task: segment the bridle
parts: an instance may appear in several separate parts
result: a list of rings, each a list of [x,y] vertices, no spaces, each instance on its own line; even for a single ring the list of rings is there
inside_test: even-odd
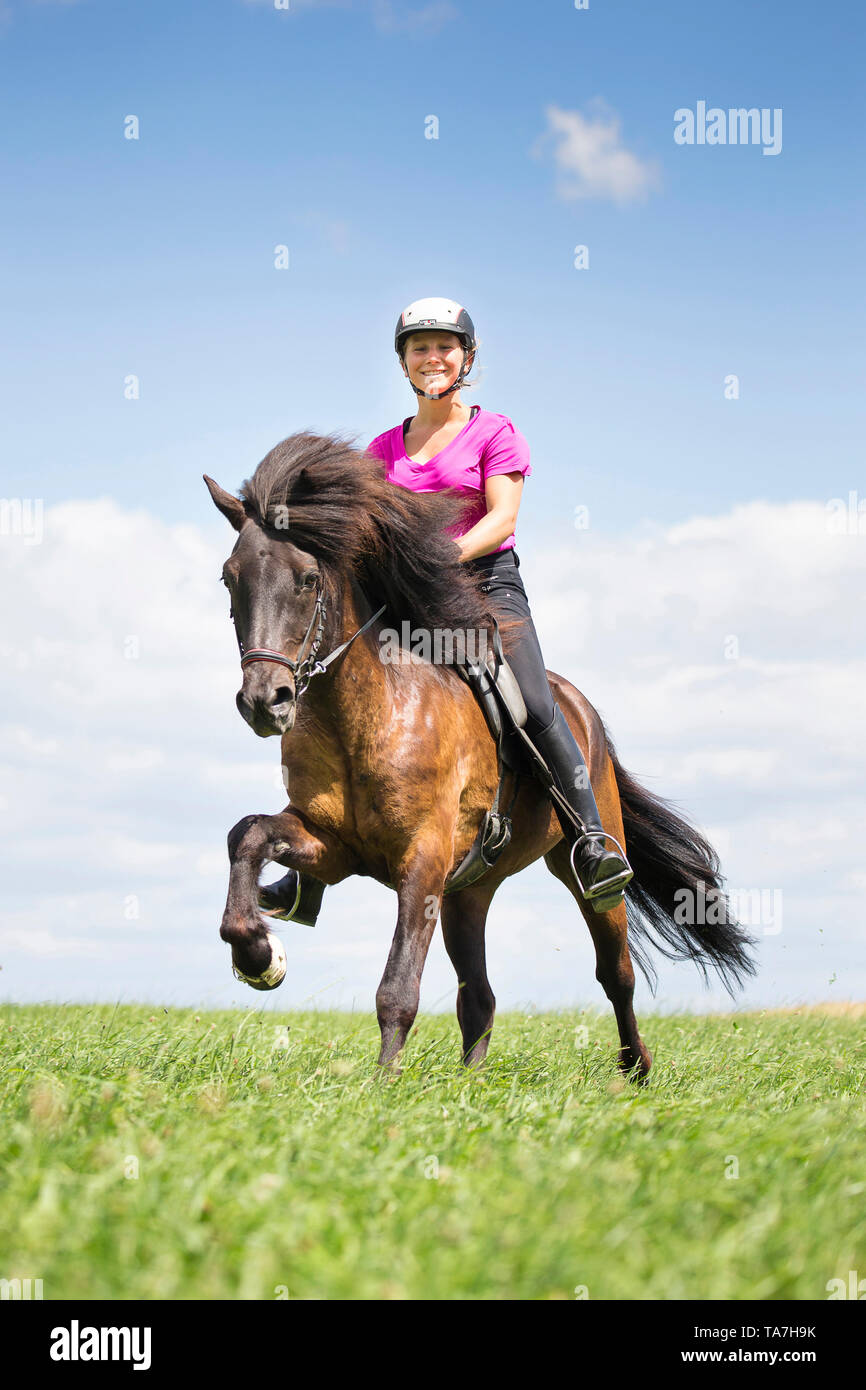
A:
[[[320,580],[317,584],[316,604],[308,627],[295,658],[291,659],[280,652],[265,648],[256,648],[245,651],[238,637],[242,668],[256,661],[267,661],[284,666],[292,672],[295,682],[295,700],[300,699],[314,676],[324,674],[329,666],[384,612],[387,605],[383,605],[347,640],[320,661],[316,658],[323,638],[326,610],[323,588]]]

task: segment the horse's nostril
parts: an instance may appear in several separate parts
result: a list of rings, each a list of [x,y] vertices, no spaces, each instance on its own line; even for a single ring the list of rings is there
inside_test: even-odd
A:
[[[290,689],[285,686],[281,686],[275,692],[271,704],[272,708],[284,704],[290,703],[293,697]]]

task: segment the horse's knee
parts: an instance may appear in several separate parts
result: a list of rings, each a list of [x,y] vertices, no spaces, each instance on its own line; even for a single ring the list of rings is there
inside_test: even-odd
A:
[[[228,833],[227,842],[229,857],[233,861],[241,849],[248,850],[254,848],[254,843],[257,838],[255,832],[260,822],[267,818],[259,814],[253,814],[245,817],[236,824]]]

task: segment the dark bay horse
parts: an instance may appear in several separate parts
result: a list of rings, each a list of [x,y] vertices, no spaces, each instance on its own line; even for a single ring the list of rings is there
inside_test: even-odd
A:
[[[446,879],[474,841],[497,784],[496,749],[473,693],[452,667],[401,648],[401,660],[385,659],[384,631],[410,633],[491,633],[493,616],[449,533],[462,512],[462,501],[448,494],[414,493],[387,482],[380,462],[339,439],[303,433],[288,437],[267,455],[236,498],[205,477],[212,499],[239,535],[223,571],[244,666],[237,708],[259,736],[279,735],[290,802],[278,815],[248,815],[229,832],[230,882],[220,936],[230,944],[235,971],[258,988],[274,988],[286,974],[285,951],[258,911],[258,874],[269,860],[307,873],[329,886],[351,875],[366,875],[397,890],[397,925],[376,999],[381,1035],[380,1064],[394,1063],[416,1018],[422,971],[437,919],[458,978],[457,1009],[466,1064],[478,1065],[487,1053],[496,1005],[485,967],[485,921],[497,887],[540,857],[575,897],[594,941],[598,978],[614,1009],[620,1037],[619,1065],[631,1077],[645,1079],[652,1063],[633,1014],[633,957],[650,980],[654,972],[641,947],[648,941],[670,959],[691,959],[704,974],[713,966],[731,993],[753,969],[749,936],[724,912],[711,923],[677,906],[721,890],[718,856],[704,838],[623,770],[598,713],[571,683],[549,671],[550,686],[584,754],[603,823],[626,847],[635,875],[624,904],[600,913],[583,902],[570,872],[568,847],[546,791],[535,778],[513,773],[513,838],[498,862],[471,886],[445,894]],[[323,670],[311,655],[339,654]]]

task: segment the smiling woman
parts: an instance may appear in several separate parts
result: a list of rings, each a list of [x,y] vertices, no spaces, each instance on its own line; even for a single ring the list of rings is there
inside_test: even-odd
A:
[[[418,400],[418,413],[371,441],[368,451],[384,461],[388,481],[416,492],[452,492],[468,500],[455,535],[461,559],[489,598],[498,617],[520,625],[509,659],[527,708],[527,731],[543,755],[560,793],[566,798],[573,814],[571,819],[556,808],[563,830],[574,849],[573,860],[576,884],[584,899],[602,911],[623,901],[622,893],[634,874],[622,849],[603,827],[583,755],[553,695],[519,569],[520,562],[515,550],[515,530],[525,478],[531,474],[528,444],[507,416],[462,404],[459,392],[478,348],[474,324],[465,307],[452,300],[434,297],[417,300],[402,312],[396,326],[394,344],[402,370]]]

